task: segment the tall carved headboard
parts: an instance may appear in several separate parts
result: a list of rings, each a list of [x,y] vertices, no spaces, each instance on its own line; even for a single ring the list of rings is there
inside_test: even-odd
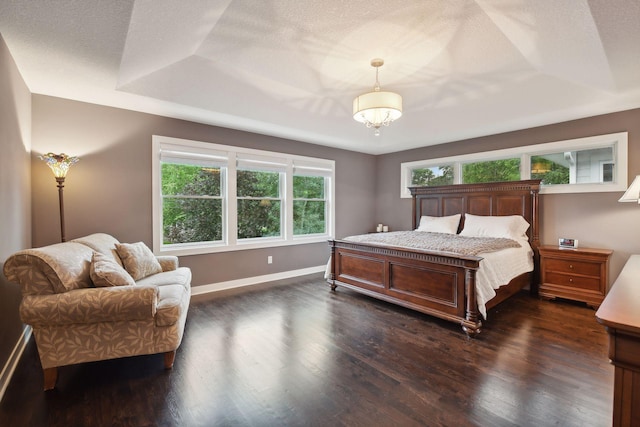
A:
[[[497,216],[512,215],[522,215],[531,225],[527,232],[531,246],[535,248],[539,247],[539,202],[538,197],[540,185],[540,180],[524,180],[518,181],[422,187],[409,187],[413,200],[413,230],[419,223],[421,216],[446,216],[461,213],[462,217],[460,222],[459,231],[464,227],[464,214]]]

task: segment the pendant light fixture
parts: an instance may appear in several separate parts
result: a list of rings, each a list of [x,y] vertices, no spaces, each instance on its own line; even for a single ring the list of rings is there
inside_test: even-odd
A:
[[[375,58],[371,60],[371,66],[376,69],[376,80],[372,92],[365,93],[355,98],[353,102],[353,116],[355,120],[364,124],[369,128],[375,128],[374,135],[380,136],[380,126],[387,126],[402,116],[402,97],[394,92],[382,91],[379,83],[378,74],[379,68],[384,64],[384,60],[379,58]]]

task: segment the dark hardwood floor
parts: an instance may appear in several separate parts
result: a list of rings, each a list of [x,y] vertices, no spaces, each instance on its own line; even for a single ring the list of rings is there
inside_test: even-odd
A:
[[[33,339],[28,346],[0,405],[0,426],[278,426],[282,425],[355,426],[611,426],[613,386],[613,367],[608,363],[606,331],[596,321],[593,310],[577,303],[541,301],[521,293],[490,311],[483,331],[477,339],[469,340],[458,326],[339,288],[333,293],[317,275],[279,286],[268,286],[193,299],[182,344],[172,371],[164,371],[162,354],[61,367],[56,390],[42,392],[42,375]]]

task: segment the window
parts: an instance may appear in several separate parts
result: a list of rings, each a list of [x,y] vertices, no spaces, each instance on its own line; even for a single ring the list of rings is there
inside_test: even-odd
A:
[[[334,234],[334,161],[297,156],[158,136],[153,136],[154,251],[182,255],[325,241]]]
[[[452,165],[436,166],[421,168],[415,168],[411,170],[411,185],[416,186],[430,186],[449,185],[453,184],[453,169]]]
[[[325,186],[325,178],[321,177],[305,176],[294,176],[294,199],[293,204],[294,212],[293,216],[294,222],[294,235],[317,234],[324,234],[326,230],[326,223],[325,219],[326,215]]]
[[[331,215],[329,209],[333,204],[330,200],[333,170],[311,163],[307,163],[300,161],[295,164],[293,178],[293,232],[294,236],[316,235],[321,236],[327,234],[327,220]]]
[[[608,162],[601,162],[600,177],[600,181],[603,182],[613,182],[614,176],[614,163]]]
[[[250,170],[237,170],[237,210],[238,220],[237,235],[238,239],[249,238],[281,236],[282,210],[282,201],[280,197],[280,173]]]
[[[477,162],[462,163],[462,183],[484,183],[489,182],[512,181],[520,180],[520,158],[510,158],[508,159],[492,160]]]
[[[286,173],[286,159],[245,157],[238,153],[236,172],[237,229],[237,239],[283,237],[283,209],[284,203],[282,187]]]
[[[531,177],[542,179],[542,183],[546,186],[568,184],[597,184],[614,182],[613,170],[615,150],[613,144],[605,147],[567,151],[556,151],[531,157]],[[604,174],[603,165],[604,161],[608,166],[608,175]]]
[[[160,163],[161,176],[162,224],[162,240],[164,245],[183,244],[206,241],[213,242],[221,242],[223,238],[223,226],[225,218],[223,207],[225,174],[227,169],[222,166],[223,158],[212,156],[185,156],[184,153],[166,151]]]
[[[628,139],[627,132],[513,148],[452,157],[402,163],[401,168],[401,197],[411,197],[408,187],[413,186],[506,181],[525,179],[542,179],[541,193],[564,193],[626,191],[627,183],[627,159]]]

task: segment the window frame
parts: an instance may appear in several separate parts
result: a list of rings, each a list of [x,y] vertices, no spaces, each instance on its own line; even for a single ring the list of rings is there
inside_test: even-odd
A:
[[[165,255],[191,255],[284,246],[313,243],[325,242],[335,236],[335,160],[315,158],[275,152],[155,135],[152,135],[152,203],[153,249],[155,253]],[[222,227],[223,237],[222,241],[173,244],[165,245],[163,241],[161,162],[163,153],[174,152],[189,158],[209,157],[218,159],[226,170],[222,192],[223,223]],[[237,239],[237,176],[238,162],[255,161],[270,164],[280,172],[281,220],[281,236],[262,237],[241,239]],[[325,176],[325,233],[305,235],[293,235],[293,177],[295,167],[318,170],[320,175]]]
[[[531,173],[530,160],[532,156],[538,156],[561,151],[580,151],[613,146],[614,164],[614,182],[600,183],[585,183],[542,185],[539,194],[558,194],[625,191],[627,187],[628,171],[628,133],[623,132],[524,146],[455,156],[406,162],[401,163],[401,198],[412,198],[409,189],[413,169],[448,165],[452,165],[454,175],[453,184],[460,184],[462,180],[462,163],[479,162],[517,157],[521,157],[520,175],[522,180],[530,179]]]

